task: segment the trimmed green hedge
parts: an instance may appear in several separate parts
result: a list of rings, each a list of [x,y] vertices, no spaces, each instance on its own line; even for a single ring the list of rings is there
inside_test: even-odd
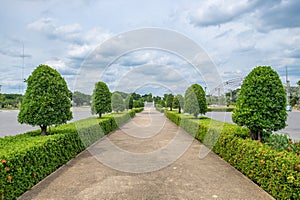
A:
[[[166,115],[170,120],[179,125],[185,130],[210,148],[222,158],[244,174],[267,192],[277,199],[300,199],[300,155],[293,152],[283,151],[277,151],[273,149],[266,144],[249,139],[249,130],[232,124],[229,124],[208,119],[202,119],[196,120],[191,117],[178,114],[170,111],[166,111]]]
[[[162,113],[164,113],[166,109],[166,108],[163,107],[159,104],[155,104],[155,106],[156,110]]]
[[[74,157],[86,148],[98,140],[104,135],[116,129],[118,126],[123,124],[131,118],[129,117],[134,117],[136,112],[141,112],[144,108],[139,108],[130,110],[124,113],[106,115],[101,118],[93,117],[68,124],[63,125],[56,127],[52,127],[48,131],[51,135],[44,136],[40,136],[40,131],[34,131],[19,135],[0,138],[0,199],[15,199],[54,171]]]
[[[228,108],[209,108],[208,107],[207,112],[231,112],[235,109],[231,107],[226,107]]]

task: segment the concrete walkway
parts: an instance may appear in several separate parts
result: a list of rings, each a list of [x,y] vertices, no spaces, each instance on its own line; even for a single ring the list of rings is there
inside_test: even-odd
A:
[[[205,150],[203,146],[155,110],[148,108],[128,123],[98,142],[42,181],[31,190],[22,195],[19,199],[71,199],[166,199],[273,199],[272,197],[215,154],[211,152],[201,159],[198,152]]]

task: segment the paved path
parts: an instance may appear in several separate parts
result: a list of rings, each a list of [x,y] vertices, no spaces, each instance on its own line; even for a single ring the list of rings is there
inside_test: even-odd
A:
[[[205,149],[201,144],[168,120],[161,114],[151,108],[141,113],[128,123],[98,142],[42,181],[32,189],[19,198],[20,200],[29,199],[121,199],[241,199],[273,199],[268,194],[212,152],[200,159],[199,154],[201,148],[203,153]]]

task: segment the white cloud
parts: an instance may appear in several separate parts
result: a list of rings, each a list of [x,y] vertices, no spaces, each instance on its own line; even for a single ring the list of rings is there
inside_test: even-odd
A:
[[[219,25],[233,20],[248,12],[250,9],[255,3],[255,1],[250,1],[244,0],[236,1],[232,0],[228,1],[210,0],[212,1],[206,1],[202,3],[200,7],[195,10],[191,11],[190,16],[191,23],[192,23],[197,26],[202,26]]]
[[[68,55],[67,56],[74,59],[82,59],[86,57],[93,49],[94,51],[95,46],[84,44],[85,45],[71,44],[68,48],[68,53],[67,53]]]
[[[38,1],[15,4],[5,3],[2,9],[0,22],[3,28],[0,34],[0,67],[3,72],[7,69],[13,74],[19,74],[20,68],[11,67],[21,64],[20,55],[22,43],[25,43],[25,54],[29,56],[25,58],[25,73],[32,71],[35,66],[46,61],[55,66],[69,78],[75,75],[69,75],[72,69],[78,69],[82,66],[90,70],[91,78],[86,75],[82,75],[82,81],[92,81],[97,80],[106,66],[112,61],[120,56],[114,63],[119,65],[116,71],[112,70],[110,78],[113,79],[113,74],[117,71],[124,72],[122,67],[127,66],[125,73],[133,66],[150,65],[165,65],[184,77],[189,77],[189,80],[196,82],[206,78],[212,82],[215,76],[205,76],[206,70],[205,65],[201,66],[203,78],[184,71],[190,69],[186,62],[167,52],[165,54],[160,51],[137,51],[140,53],[134,53],[130,51],[141,47],[141,42],[146,47],[159,46],[163,49],[173,49],[175,53],[182,55],[191,60],[196,52],[185,42],[180,42],[184,37],[178,37],[166,32],[162,35],[140,31],[130,37],[126,36],[127,31],[147,26],[159,27],[177,31],[194,40],[197,45],[203,47],[218,69],[210,74],[220,74],[224,80],[235,78],[241,74],[246,74],[257,65],[272,65],[282,76],[284,65],[290,66],[291,72],[291,77],[293,84],[300,75],[300,71],[298,67],[300,51],[300,24],[299,0],[269,0],[265,1],[251,0],[232,1],[212,0],[209,1],[183,1],[175,2],[169,1],[159,2],[155,1],[146,3],[140,3],[135,1],[123,2],[97,2],[93,1],[89,4],[80,2],[68,3],[57,1]],[[0,80],[1,84],[6,78],[2,73]],[[173,75],[165,79],[176,80]],[[137,5],[148,9],[142,11]],[[12,91],[19,92],[13,86]],[[113,37],[109,43],[104,42]],[[94,84],[85,86],[91,88]],[[124,33],[114,38],[119,33]],[[163,77],[158,74],[158,78]]]
[[[77,74],[77,70],[73,68],[72,68],[66,64],[63,60],[57,59],[53,60],[49,60],[44,62],[46,63],[43,63],[55,69],[59,72],[64,76],[69,75],[75,75]]]
[[[50,39],[55,39],[67,42],[82,43],[82,38],[81,40],[80,34],[81,30],[82,30],[80,25],[76,23],[72,24],[62,25],[60,26],[56,24],[56,20],[52,18],[42,18],[29,24],[27,26],[28,29],[40,32]]]

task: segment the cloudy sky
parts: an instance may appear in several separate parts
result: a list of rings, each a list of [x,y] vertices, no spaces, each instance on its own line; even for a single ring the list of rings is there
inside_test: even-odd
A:
[[[22,78],[27,78],[38,64],[47,64],[60,72],[67,82],[71,91],[78,90],[87,93],[92,93],[94,81],[105,81],[112,91],[117,90],[128,92],[151,92],[157,95],[170,91],[177,93],[183,93],[186,87],[192,83],[199,83],[210,91],[223,81],[246,76],[255,66],[262,65],[273,66],[285,83],[285,68],[287,67],[291,84],[295,86],[300,77],[300,0],[268,0],[264,1],[254,0],[250,1],[214,0],[206,1],[202,0],[176,1],[167,0],[163,1],[81,0],[68,1],[50,0],[2,0],[0,10],[0,82],[2,93],[23,93],[27,85],[22,83]],[[24,69],[22,59],[24,55]],[[22,50],[24,45],[24,54]]]

